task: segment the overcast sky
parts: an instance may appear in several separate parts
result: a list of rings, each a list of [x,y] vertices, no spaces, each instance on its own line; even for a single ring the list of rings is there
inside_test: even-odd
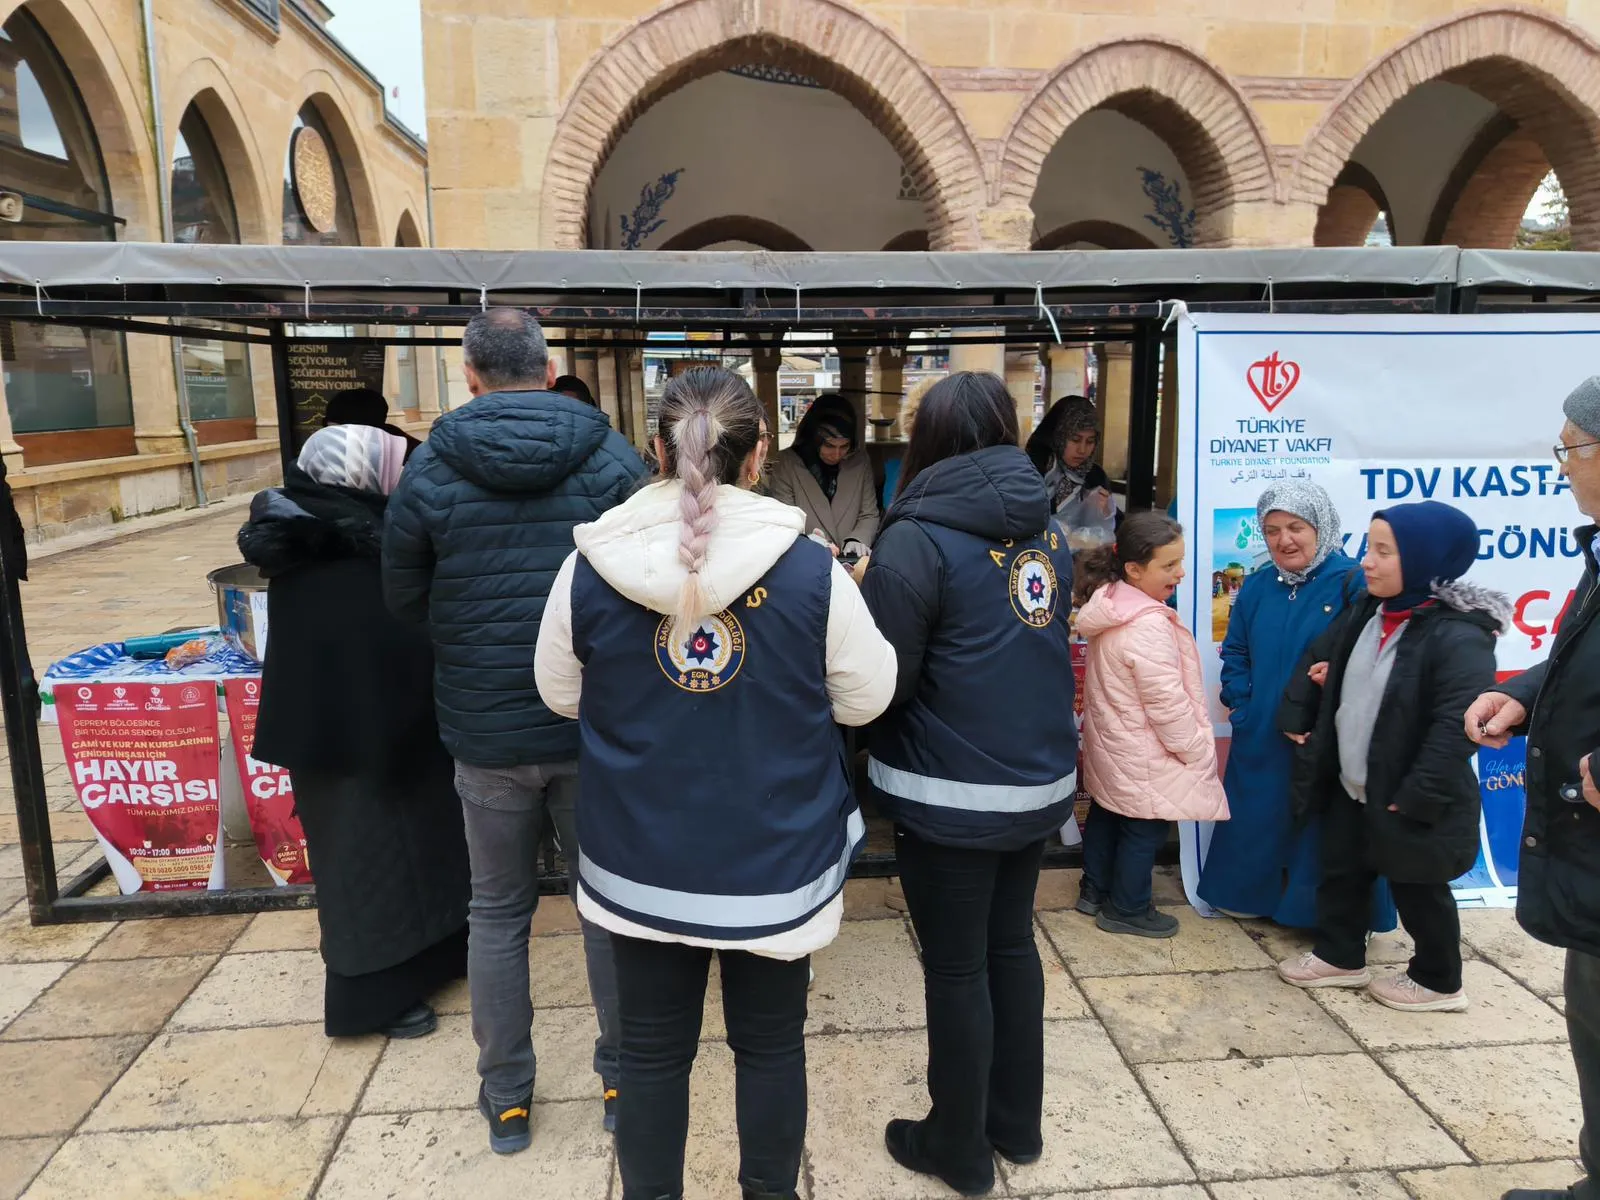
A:
[[[335,15],[327,27],[385,85],[388,110],[419,135],[426,135],[426,112],[422,61],[420,0],[328,0]]]

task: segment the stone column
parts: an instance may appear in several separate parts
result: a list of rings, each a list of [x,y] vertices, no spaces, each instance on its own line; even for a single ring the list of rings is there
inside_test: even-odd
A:
[[[1087,395],[1088,375],[1088,349],[1078,346],[1050,345],[1046,352],[1047,374],[1045,387],[1047,404],[1069,395]]]
[[[275,379],[272,359],[271,346],[250,344],[247,348],[251,377],[257,438],[277,441],[279,434]]]
[[[780,429],[780,398],[779,375],[782,359],[781,349],[777,347],[755,347],[751,353],[752,373],[755,392],[762,405],[772,442],[770,448],[771,455],[777,454],[777,440]]]
[[[432,346],[416,346],[418,378],[419,418],[421,422],[430,426],[441,414],[441,398],[439,389],[438,354],[440,347]],[[436,330],[413,330],[419,336],[436,336]]]
[[[992,336],[996,341],[984,344],[959,344],[950,346],[950,369],[952,373],[963,371],[988,372],[1004,378],[1006,353],[1003,343],[1004,331],[998,328],[986,329],[963,329],[956,331],[962,337]]]
[[[1004,380],[1016,406],[1020,440],[1025,443],[1034,426],[1035,401],[1039,361],[1038,352],[1031,350],[1006,352]]]
[[[881,418],[894,420],[892,425],[874,429],[875,435],[888,440],[898,439],[906,436],[900,419],[904,389],[904,369],[907,357],[903,348],[881,348],[876,355],[874,378],[876,413]]]
[[[857,441],[864,442],[865,438],[868,395],[867,379],[868,351],[861,348],[848,348],[839,350],[840,364],[840,392],[849,401],[857,413]]]
[[[15,472],[23,468],[23,448],[15,440],[8,404],[5,400],[3,373],[0,373],[0,457],[3,457],[4,465],[7,472]]]
[[[627,372],[630,383],[630,416],[633,423],[641,432],[639,436],[642,444],[648,447],[653,436],[648,427],[648,405],[644,369],[644,350],[634,349],[627,353]],[[637,331],[642,338],[643,331]]]
[[[1102,464],[1112,479],[1125,479],[1128,469],[1132,387],[1132,349],[1129,343],[1110,343],[1096,349],[1100,366],[1099,383],[1099,402],[1103,423],[1102,446]]]
[[[596,351],[598,386],[591,385],[591,391],[602,409],[613,416],[614,421],[619,420],[625,398],[621,394],[616,350],[606,349]],[[634,431],[632,436],[636,447],[641,445],[638,432]]]
[[[567,359],[571,373],[583,380],[598,400],[600,394],[600,380],[598,358],[598,351],[592,348],[574,348]],[[572,331],[575,337],[582,336],[582,331]]]
[[[179,424],[178,400],[172,349],[169,338],[129,333],[126,337],[129,382],[132,396],[133,420],[137,452],[141,454],[187,453],[187,444]]]

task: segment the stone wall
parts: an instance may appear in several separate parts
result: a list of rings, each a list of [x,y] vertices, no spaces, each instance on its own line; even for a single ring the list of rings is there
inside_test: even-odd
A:
[[[581,247],[594,175],[638,114],[672,89],[724,67],[754,63],[807,74],[851,100],[892,144],[916,179],[934,248],[1027,248],[1037,228],[1032,201],[1046,158],[1073,123],[1092,109],[1111,109],[1140,122],[1167,143],[1182,166],[1197,212],[1197,242],[1212,245],[1310,245],[1320,212],[1365,136],[1403,98],[1428,82],[1449,82],[1478,93],[1530,139],[1567,188],[1579,245],[1600,241],[1600,48],[1600,0],[1557,0],[1494,9],[1452,0],[1192,0],[1177,6],[1152,0],[973,0],[583,0],[422,0],[437,229],[441,245],[494,247]],[[1496,178],[1524,179],[1536,164],[1524,148],[1489,165]],[[1501,218],[1480,226],[1457,220],[1455,230],[1501,229]],[[1350,220],[1328,220],[1323,228],[1349,232]],[[1455,195],[1468,194],[1470,164]]]

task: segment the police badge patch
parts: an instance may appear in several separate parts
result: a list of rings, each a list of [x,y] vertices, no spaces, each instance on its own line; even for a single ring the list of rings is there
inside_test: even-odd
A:
[[[1010,576],[1011,604],[1019,619],[1035,628],[1043,628],[1049,625],[1055,616],[1058,600],[1057,580],[1052,562],[1044,552],[1030,548],[1018,554],[1012,565]]]
[[[668,679],[683,690],[700,693],[715,691],[732,681],[741,669],[745,653],[745,633],[731,611],[725,610],[701,619],[685,637],[677,633],[675,617],[662,617],[655,638],[656,657],[661,668]]]

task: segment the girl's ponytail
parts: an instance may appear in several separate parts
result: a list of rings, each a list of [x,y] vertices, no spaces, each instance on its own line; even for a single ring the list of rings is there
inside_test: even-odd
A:
[[[679,598],[677,617],[680,631],[687,632],[692,625],[707,613],[707,605],[700,582],[710,537],[719,522],[716,507],[717,481],[710,458],[721,431],[720,424],[707,407],[697,407],[673,429],[674,455],[678,477],[683,485],[680,496],[681,517],[679,558],[687,573]]]
[[[1160,512],[1146,511],[1128,515],[1118,528],[1115,543],[1082,553],[1074,562],[1074,603],[1081,605],[1100,588],[1112,582],[1125,580],[1127,565],[1148,565],[1159,550],[1183,536],[1183,528],[1177,521]]]

